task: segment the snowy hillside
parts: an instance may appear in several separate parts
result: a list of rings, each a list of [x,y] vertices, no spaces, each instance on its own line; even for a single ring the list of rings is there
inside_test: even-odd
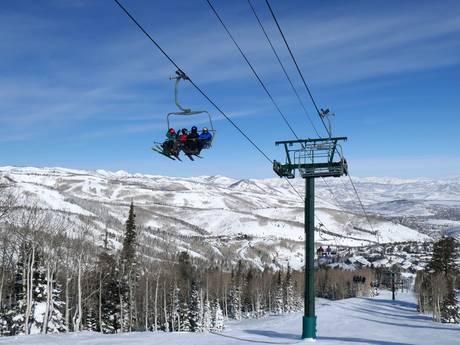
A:
[[[317,300],[317,306],[318,326],[316,343],[320,345],[333,345],[337,344],[358,345],[362,344],[383,345],[409,344],[426,345],[449,345],[458,344],[458,338],[460,327],[456,325],[434,323],[428,315],[417,314],[414,298],[411,294],[397,294],[397,301],[391,301],[390,292],[385,291],[376,298],[352,298],[339,301]],[[300,338],[301,330],[301,314],[293,314],[285,316],[273,316],[257,320],[253,319],[239,321],[231,321],[227,323],[227,329],[221,333],[192,333],[138,332],[121,334],[105,335],[98,333],[85,332],[53,335],[37,335],[0,338],[0,344],[33,345],[41,345],[64,344],[68,345],[81,344],[103,345],[134,344],[192,344],[232,344],[237,345],[254,343],[265,344],[294,344],[303,343]]]
[[[114,247],[118,245],[129,204],[132,200],[136,207],[138,224],[142,224],[154,243],[164,242],[161,251],[187,250],[196,257],[218,259],[228,257],[232,260],[245,259],[259,266],[275,261],[279,264],[285,264],[289,261],[294,267],[301,267],[303,263],[303,202],[283,179],[237,180],[221,176],[184,178],[114,172],[99,170],[94,172],[57,168],[29,168],[1,167],[0,172],[0,183],[10,185],[20,196],[19,202],[22,207],[34,205],[58,214],[66,214],[77,227],[83,218],[91,222],[97,240],[102,241],[106,230]],[[328,179],[328,187],[319,179],[317,183],[316,213],[323,226],[319,228],[316,238],[319,243],[346,246],[371,245],[380,242],[424,241],[430,239],[437,230],[456,230],[460,224],[460,179],[442,181],[363,178],[354,181],[369,212],[372,229],[368,224],[359,207],[347,179]],[[303,194],[303,180],[293,180],[294,185]]]

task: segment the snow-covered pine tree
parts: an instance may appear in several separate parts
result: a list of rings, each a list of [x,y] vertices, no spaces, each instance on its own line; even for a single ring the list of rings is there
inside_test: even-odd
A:
[[[215,332],[219,332],[223,330],[224,328],[224,319],[221,307],[218,299],[217,299],[213,302],[212,307],[212,316],[211,327],[211,331]]]
[[[38,249],[36,249],[36,255],[35,262],[37,267],[34,269],[33,280],[33,289],[32,296],[33,300],[32,305],[32,314],[31,319],[30,334],[37,334],[42,332],[42,328],[44,321],[44,317],[46,306],[47,283],[46,281],[45,270],[42,264],[42,257],[40,254]]]
[[[275,286],[274,301],[274,312],[277,316],[283,314],[284,306],[283,298],[283,294],[284,294],[282,281],[281,274],[281,269],[278,273],[277,277],[277,281]]]
[[[99,330],[99,326],[97,320],[97,316],[95,311],[93,307],[91,305],[86,315],[85,326],[85,330],[90,331],[97,331]]]
[[[187,302],[183,301],[180,306],[180,324],[179,331],[184,332],[190,332],[191,330],[191,326],[189,317],[190,313],[189,307]]]
[[[11,335],[10,324],[11,326],[11,320],[8,312],[9,310],[5,308],[4,307],[1,311],[0,309],[0,337],[4,336],[8,336]]]
[[[190,331],[195,332],[203,332],[203,311],[200,293],[199,289],[195,280],[192,280],[189,302],[189,315],[188,317],[190,325]]]
[[[26,284],[27,270],[26,266],[27,254],[27,247],[22,249],[19,254],[16,270],[14,288],[14,303],[9,310],[6,315],[6,320],[10,322],[9,326],[11,335],[17,335],[26,334],[25,325],[25,317],[27,301],[26,294]]]
[[[283,293],[284,301],[284,312],[289,313],[295,312],[294,291],[291,268],[289,264],[288,263],[287,271],[284,283],[284,289]]]
[[[64,318],[62,311],[66,303],[62,299],[62,288],[60,284],[56,280],[54,277],[52,277],[50,282],[47,281],[47,287],[51,288],[51,292],[49,309],[48,316],[47,328],[46,333],[58,333],[67,331]],[[46,288],[45,294],[46,298],[49,292],[47,288]]]
[[[211,305],[208,298],[206,296],[203,309],[203,320],[202,325],[203,331],[207,332],[211,330],[212,326],[212,314]]]
[[[297,280],[294,280],[293,288],[294,296],[294,311],[296,312],[302,310],[303,306],[303,298],[298,292],[298,285]]]
[[[455,290],[453,290],[445,296],[442,302],[441,309],[441,322],[444,323],[456,323],[456,324],[460,323],[460,311],[459,304],[458,300],[456,296]]]
[[[263,299],[263,295],[261,291],[257,290],[256,289],[254,300],[255,298],[255,306],[254,315],[256,318],[260,318],[264,316],[265,314],[265,312],[262,300]]]
[[[61,288],[54,278],[51,274],[46,274],[47,270],[43,264],[43,257],[39,249],[35,248],[35,265],[33,274],[32,297],[32,312],[30,322],[30,327],[29,334],[48,333],[57,333],[66,331],[64,324],[64,318],[60,310],[64,303],[61,298]]]

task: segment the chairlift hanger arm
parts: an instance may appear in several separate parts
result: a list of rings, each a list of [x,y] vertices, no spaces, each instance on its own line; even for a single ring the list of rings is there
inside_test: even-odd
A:
[[[282,144],[285,145],[300,144],[311,143],[322,142],[326,142],[335,141],[333,142],[341,141],[345,141],[349,138],[345,137],[332,137],[330,138],[319,138],[294,140],[282,141],[276,141],[275,144],[277,146]]]
[[[333,141],[333,146],[332,146],[330,154],[329,163],[333,163],[335,153],[337,149],[337,141]]]

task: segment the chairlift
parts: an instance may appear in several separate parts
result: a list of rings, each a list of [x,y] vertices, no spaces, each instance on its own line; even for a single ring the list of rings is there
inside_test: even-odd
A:
[[[175,103],[180,111],[172,112],[168,113],[166,118],[167,124],[167,131],[174,127],[172,117],[179,116],[201,116],[205,115],[207,117],[206,121],[209,125],[202,128],[211,134],[211,139],[201,143],[198,139],[193,139],[193,143],[188,147],[187,143],[183,146],[178,139],[166,141],[162,143],[156,142],[157,146],[151,148],[155,151],[173,160],[180,160],[179,156],[180,150],[193,161],[193,157],[201,158],[200,155],[201,150],[211,148],[216,135],[216,131],[214,128],[211,115],[207,110],[191,110],[193,109],[183,107],[179,102],[178,92],[179,90],[179,82],[182,80],[189,80],[188,76],[183,71],[179,70],[175,72],[177,76],[170,77],[170,80],[175,80],[174,94],[175,96]]]

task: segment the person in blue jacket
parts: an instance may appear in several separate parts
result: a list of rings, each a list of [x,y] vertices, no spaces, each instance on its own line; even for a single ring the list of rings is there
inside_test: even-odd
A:
[[[200,150],[204,148],[208,148],[210,143],[211,143],[212,138],[212,134],[210,133],[206,127],[204,127],[198,138]]]

